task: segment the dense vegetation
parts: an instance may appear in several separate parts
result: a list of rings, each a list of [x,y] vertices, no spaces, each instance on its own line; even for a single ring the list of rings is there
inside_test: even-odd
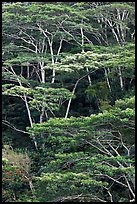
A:
[[[3,147],[2,152],[2,202],[135,202],[135,124],[134,120],[135,114],[135,95],[134,91],[135,81],[134,73],[135,69],[135,2],[8,2],[3,2],[2,7],[2,92],[2,129],[3,133],[2,138]]]

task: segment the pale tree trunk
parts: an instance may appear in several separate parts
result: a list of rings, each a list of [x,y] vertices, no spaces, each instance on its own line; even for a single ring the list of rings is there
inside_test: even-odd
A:
[[[31,114],[27,100],[26,94],[23,94],[23,99],[24,97],[23,101],[24,100],[27,111],[30,124],[30,125],[33,129],[33,123],[32,119]],[[13,68],[12,67],[11,65],[10,67],[13,73],[17,78],[17,80],[20,86],[22,87],[22,84],[15,72]],[[36,150],[38,149],[38,148],[35,136],[33,134],[33,140]]]
[[[56,62],[57,64],[58,58],[58,57],[60,53],[62,47],[63,39],[61,39],[60,42],[57,53],[56,58],[54,58],[53,47],[53,41],[49,43],[50,47],[51,56],[52,60],[52,64],[53,66]],[[53,67],[52,75],[52,79],[51,83],[54,83],[55,81],[55,77],[56,73],[54,68]]]
[[[67,108],[65,116],[65,118],[67,118],[69,113],[71,102],[73,97],[75,93],[75,91],[79,81],[80,81],[80,79],[78,80],[77,81],[72,91],[72,97],[69,99]]]
[[[72,95],[68,102],[67,108],[65,116],[65,118],[67,118],[69,113],[70,107],[72,100],[73,97],[75,93],[75,91],[79,82],[80,81],[84,78],[88,76],[89,73],[83,76],[77,80],[72,91]],[[93,73],[99,69],[99,68],[95,70],[90,72],[91,73]]]
[[[106,68],[104,68],[104,70],[106,78],[106,82],[108,86],[110,93],[112,90],[111,89],[110,80],[109,82],[108,74]]]
[[[40,125],[42,123],[44,119],[45,110],[44,103],[43,106],[41,110],[40,119]],[[43,140],[42,146],[41,146],[44,153],[45,149],[45,142]],[[41,139],[44,139],[44,136],[42,132],[41,135]]]
[[[118,46],[122,46],[124,42],[122,41],[120,42],[119,38],[115,31],[113,27],[112,22],[108,21],[109,24],[112,30],[112,32],[114,35],[118,44],[120,45]],[[118,71],[120,83],[121,90],[123,91],[124,87],[124,85],[122,75],[121,69],[122,68],[118,67]],[[119,16],[119,18],[120,18],[120,17]],[[120,39],[121,39],[121,38],[120,37]]]
[[[119,25],[121,36],[121,41],[122,45],[124,45],[125,39],[125,37],[122,24]],[[125,12],[124,10],[121,17],[120,12],[118,8],[117,11],[119,21],[121,21],[121,22],[125,19],[123,18],[127,16],[125,16]]]
[[[81,43],[82,51],[84,54],[84,36],[83,27],[81,25],[80,29],[81,33]],[[88,79],[90,87],[91,85],[91,78],[89,74],[88,75]],[[87,66],[86,68],[87,74],[89,71],[88,67]],[[83,18],[81,22],[83,25]]]
[[[54,65],[55,63],[54,59],[53,46],[53,41],[49,41],[49,44],[51,56],[52,63],[50,64]],[[52,78],[51,83],[54,83],[55,81],[55,69],[53,67],[52,74]]]
[[[107,20],[111,29],[114,36],[119,45],[121,45],[121,44],[118,37],[117,33],[116,33],[112,23],[110,20]]]
[[[41,71],[41,83],[45,83],[45,75],[44,62],[39,62]]]
[[[27,76],[28,80],[30,76],[29,71],[30,73],[29,66],[30,65],[27,65]]]
[[[124,87],[122,75],[121,67],[118,67],[119,75],[120,85],[122,92],[124,88]]]
[[[52,79],[51,83],[54,83],[55,81],[55,76],[56,72],[55,74],[55,69],[53,69],[52,74]]]
[[[89,86],[93,85],[91,83],[91,78],[89,74],[88,75]],[[89,72],[88,66],[87,68],[86,66],[86,71]]]
[[[30,125],[33,129],[33,122],[31,116],[30,110],[28,104],[26,95],[24,93],[24,100],[27,111],[30,123]],[[38,148],[35,136],[34,135],[33,133],[33,140],[36,150],[38,150]]]
[[[106,45],[109,45],[108,40],[107,33],[107,29],[106,18],[105,20],[102,16],[101,20],[99,19],[98,18],[98,23],[102,22],[103,24],[105,21],[104,30],[103,29],[102,24],[100,24],[100,26],[103,32],[102,33],[98,33],[98,34],[103,41]],[[100,42],[99,40],[100,44],[102,44],[101,41]]]
[[[23,66],[21,66],[21,70],[20,75],[24,74],[23,73]]]
[[[50,48],[51,59],[52,61],[52,65],[54,65],[54,59],[53,46],[52,48],[53,42],[53,35],[47,31],[47,28],[46,31],[39,25],[41,24],[37,24],[38,27],[40,31],[41,31],[48,41],[48,44]],[[55,71],[53,68],[52,79],[51,83],[54,83],[55,79]],[[44,80],[45,82],[44,75],[44,68],[42,71],[42,82],[45,83]],[[47,33],[50,34],[51,37],[48,36]],[[44,40],[43,42],[43,50],[44,48]]]

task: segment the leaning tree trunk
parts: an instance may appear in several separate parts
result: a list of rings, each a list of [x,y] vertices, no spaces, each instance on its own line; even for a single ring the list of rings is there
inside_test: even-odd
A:
[[[81,25],[80,29],[81,33],[81,43],[82,51],[84,54],[84,36],[83,27]],[[91,79],[90,74],[89,74],[88,75],[88,79],[90,87],[91,85]],[[88,67],[86,67],[87,74],[88,73],[89,73],[89,71]],[[83,24],[83,18],[81,23]]]
[[[55,62],[54,59],[53,46],[53,41],[50,41],[49,39],[49,44],[51,57],[51,63],[54,67]],[[55,70],[53,67],[52,74],[52,78],[51,83],[54,83],[55,81]]]
[[[108,74],[106,68],[104,68],[105,75],[106,79],[106,82],[110,92],[112,91],[111,88],[110,82],[108,76]]]
[[[30,124],[31,127],[33,127],[33,123],[32,119],[31,114],[27,100],[26,94],[23,94],[23,99],[24,97],[23,101],[24,100],[27,111]],[[22,87],[22,84],[20,80],[12,67],[11,65],[10,67],[11,69],[14,75],[15,75],[20,86]],[[32,135],[32,136],[36,150],[38,149],[37,143],[36,139],[34,135]]]
[[[84,78],[88,76],[89,73],[87,73],[87,74],[83,76],[77,80],[72,91],[72,95],[68,102],[67,108],[65,116],[65,118],[67,118],[69,113],[70,107],[72,100],[73,97],[75,93],[75,91],[79,82],[80,81]],[[90,72],[91,73],[93,73],[99,69],[99,68],[95,70]]]

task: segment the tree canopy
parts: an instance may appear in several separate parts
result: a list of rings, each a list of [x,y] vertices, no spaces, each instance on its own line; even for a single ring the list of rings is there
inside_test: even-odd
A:
[[[135,202],[135,77],[135,2],[2,2],[2,129],[3,133],[2,140],[3,145],[2,152],[2,202]]]

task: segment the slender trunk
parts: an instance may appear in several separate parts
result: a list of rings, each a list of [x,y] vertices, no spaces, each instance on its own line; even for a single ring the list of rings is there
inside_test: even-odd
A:
[[[57,62],[58,58],[59,55],[62,47],[63,38],[62,40],[61,38],[60,42],[56,57],[56,59],[54,59],[53,48],[52,46],[53,42],[49,43],[50,45],[50,49],[52,60],[52,65],[53,65]],[[51,83],[54,83],[55,81],[55,77],[56,73],[54,68],[53,67],[52,75],[52,79]]]
[[[44,118],[45,107],[43,106],[41,111],[40,118],[40,123],[42,123]]]
[[[55,77],[56,73],[54,68],[53,67],[52,75],[52,79],[51,83],[54,83],[55,81]]]
[[[121,23],[119,26],[120,27],[121,35],[121,40],[122,46],[124,44],[125,40],[123,29],[123,27]],[[119,9],[117,9],[118,17],[119,21],[123,21],[124,20],[125,12],[124,10],[122,16],[122,18],[119,11]]]
[[[79,81],[88,76],[89,73],[83,76],[77,80],[72,91],[72,95],[68,102],[67,108],[65,116],[65,118],[67,118],[69,113],[71,102],[73,97],[75,93],[75,91],[79,82]],[[91,73],[93,73],[99,69],[99,68],[95,70],[90,72]]]
[[[106,23],[104,27],[106,28],[104,29],[105,31],[104,30],[105,41],[108,46],[108,42],[107,31],[107,26]]]
[[[30,111],[28,104],[26,95],[24,93],[24,99],[26,107],[28,114],[29,119],[31,127],[33,127],[33,124]]]
[[[118,44],[120,45],[118,46],[122,46],[123,45],[123,41],[120,42],[120,41],[117,34],[116,33],[111,22],[109,20],[108,22],[112,30],[112,32],[114,35]],[[121,69],[122,68],[118,67],[118,71],[120,83],[121,90],[123,91],[124,87],[124,85],[122,75]],[[120,17],[119,16],[119,18],[120,18]]]
[[[39,28],[39,29],[44,35],[47,39],[48,40],[48,44],[50,48],[51,60],[52,60],[52,64],[53,66],[55,62],[54,61],[53,46],[52,48],[53,42],[53,36],[52,34],[51,39],[47,34],[42,28],[39,24],[37,24]],[[51,83],[54,83],[55,81],[55,71],[53,67],[53,70]]]
[[[81,33],[81,43],[82,51],[84,54],[84,36],[83,27],[81,25],[80,29]],[[88,75],[88,79],[90,87],[91,85],[91,78],[89,74]],[[88,66],[86,69],[87,72],[89,72]],[[83,25],[83,18],[81,22]]]
[[[121,39],[120,31],[118,23],[116,26],[118,37],[119,35],[119,39]]]
[[[91,78],[89,74],[88,75],[89,86],[91,86],[92,85],[91,80]],[[87,74],[89,71],[88,67],[87,66],[86,68]]]
[[[24,95],[24,100],[28,115],[31,128],[32,126],[33,128],[33,122],[31,116],[30,110],[28,104],[26,95],[24,93],[23,97]],[[11,65],[10,67],[13,73],[17,78],[19,85],[22,86],[22,84],[15,72],[13,68],[12,67]],[[36,139],[34,135],[33,134],[33,138],[32,136],[36,150],[38,149]]]
[[[81,33],[81,42],[82,52],[84,52],[84,36],[83,27],[82,26],[80,27]],[[83,18],[81,23],[83,24]]]
[[[117,33],[116,33],[112,23],[110,20],[107,20],[108,23],[111,28],[113,34],[118,44],[121,45],[118,37]]]
[[[42,76],[41,78],[42,75],[41,70],[39,74],[39,64],[37,64],[37,66],[36,73],[40,83],[42,83],[42,78],[41,80]],[[33,72],[31,75],[32,77]],[[43,78],[45,78],[44,76]],[[43,73],[43,75],[44,75],[44,74]]]
[[[21,66],[21,71],[20,75],[24,74],[23,73],[23,66]]]
[[[54,65],[55,62],[54,59],[53,47],[52,44],[53,46],[53,41],[49,41],[49,44],[51,56],[52,65]],[[52,78],[51,83],[54,83],[55,81],[55,69],[53,68],[52,74]]]
[[[42,81],[40,82],[45,83],[45,71],[42,67],[41,72]]]
[[[24,98],[25,104],[27,111],[29,119],[29,121],[32,128],[33,126],[33,122],[31,116],[30,110],[28,104],[26,95],[24,93]],[[35,134],[32,135],[33,137],[32,136],[36,150],[38,150],[38,148],[35,136],[33,135]]]
[[[120,46],[120,42],[118,37],[113,27],[112,29],[112,34],[113,32],[115,39],[116,37],[116,40]]]
[[[27,78],[29,79],[30,76],[29,71],[29,65],[27,65]]]
[[[108,41],[107,32],[107,26],[106,19],[102,18],[101,19],[102,24],[100,24],[101,29],[102,27],[101,31],[102,29],[102,33],[99,33],[100,36],[103,41],[103,43],[104,41],[106,45],[108,45]],[[104,29],[101,25],[103,24],[104,24]],[[105,25],[104,23],[105,21]]]
[[[122,75],[121,69],[122,68],[118,67],[119,75],[120,85],[122,92],[124,88]]]
[[[43,106],[41,111],[40,118],[40,125],[42,123],[44,119],[45,107]],[[41,146],[44,153],[45,151],[45,144],[43,140],[42,145],[43,146]],[[42,132],[41,135],[41,139],[44,140],[44,136]]]
[[[110,93],[112,91],[111,88],[110,82],[108,76],[108,74],[106,68],[104,68],[105,76],[106,76],[106,80]]]
[[[78,84],[79,80],[78,79],[73,89],[71,98],[69,100],[66,112],[65,117],[66,119],[68,116],[68,114],[69,112],[72,99],[75,93],[76,88]]]
[[[55,63],[57,62],[59,54],[60,54],[61,48],[62,48],[63,38],[60,40],[60,44],[57,52]]]
[[[45,83],[45,75],[44,62],[40,62],[39,65],[40,63],[41,75],[41,83]]]

